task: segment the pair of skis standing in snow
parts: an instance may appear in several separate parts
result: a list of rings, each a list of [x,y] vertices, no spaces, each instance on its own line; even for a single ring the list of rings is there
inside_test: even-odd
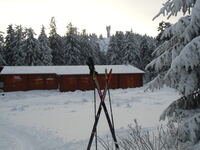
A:
[[[90,71],[90,75],[92,76],[94,83],[94,95],[96,96],[95,92],[95,88],[97,89],[98,93],[99,96],[101,101],[97,111],[96,113],[96,107],[95,110],[95,120],[90,137],[89,142],[87,148],[87,150],[90,150],[93,140],[93,139],[97,132],[97,128],[98,120],[99,120],[102,109],[103,108],[111,133],[115,145],[115,149],[118,150],[119,150],[119,147],[115,133],[114,124],[114,122],[112,110],[110,97],[109,86],[109,82],[111,78],[112,73],[112,69],[111,68],[108,74],[106,69],[105,72],[105,87],[103,93],[102,92],[99,85],[97,78],[97,74],[98,74],[95,70],[93,59],[90,57],[89,56],[87,63],[87,64],[89,67]],[[111,120],[107,109],[107,108],[104,102],[106,95],[107,91],[108,92],[110,105],[111,116]],[[96,150],[97,148],[97,136],[96,138]],[[95,99],[95,104],[96,102],[96,97]]]

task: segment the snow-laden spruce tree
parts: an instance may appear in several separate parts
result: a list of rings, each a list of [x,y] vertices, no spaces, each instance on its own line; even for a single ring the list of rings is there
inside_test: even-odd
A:
[[[139,66],[141,62],[140,55],[140,48],[139,43],[136,38],[135,34],[134,34],[131,32],[126,32],[124,39],[124,43],[122,57],[122,64],[130,64],[138,67]]]
[[[41,64],[42,63],[41,65],[52,65],[52,48],[51,50],[49,40],[45,32],[45,29],[43,25],[41,31],[41,32],[38,38],[38,40],[40,45],[41,55],[41,62],[42,60]]]
[[[117,51],[117,47],[116,38],[113,34],[110,38],[109,45],[108,46],[107,55],[106,53],[107,57],[106,55],[107,59],[107,64],[112,65],[110,64],[115,64],[113,63],[117,61],[114,61],[118,59]]]
[[[166,41],[155,50],[154,55],[158,57],[149,64],[147,65],[146,69],[154,69],[160,73],[154,80],[151,85],[153,89],[153,87],[157,88],[161,87],[165,84],[171,87],[175,88],[183,94],[187,95],[200,87],[200,80],[199,82],[200,71],[199,67],[200,61],[200,35],[199,37],[200,29],[200,0],[170,0],[165,3],[163,7],[155,18],[162,14],[170,16],[176,16],[179,11],[182,11],[184,14],[189,13],[189,15],[184,16],[179,19],[175,24],[166,29],[163,33],[161,38],[172,37]]]
[[[38,65],[42,65],[41,56],[41,52],[39,43],[37,39],[35,37],[34,39],[34,34],[35,34],[33,30],[34,29],[28,28],[30,29],[26,29],[26,38],[23,44],[23,48],[26,53],[25,59],[24,61],[24,65],[33,66]]]
[[[81,65],[82,63],[80,59],[81,57],[81,50],[80,39],[78,35],[77,29],[78,28],[74,27],[70,22],[67,27],[68,30],[65,38],[65,47],[64,45],[65,53],[65,63],[69,65]]]
[[[96,34],[91,34],[89,37],[89,44],[91,48],[92,56],[94,59],[95,64],[105,64],[106,59],[104,58],[105,56],[103,52],[101,52],[99,42],[98,44],[98,39]]]
[[[189,95],[189,94],[200,88],[200,0],[168,0],[163,6],[160,11],[155,17],[156,18],[162,14],[168,16],[168,18],[171,16],[176,16],[178,12],[183,11],[184,16],[179,19],[176,23],[165,29],[165,30],[160,38],[164,38],[171,37],[162,44],[155,50],[154,54],[156,57],[151,63],[146,66],[146,69],[152,70],[156,70],[159,74],[149,85],[150,89],[159,88],[165,85],[172,87],[176,89],[185,96],[181,99],[175,101],[165,110],[161,116],[161,119],[165,119],[165,117],[169,117],[170,121],[178,123],[177,133],[179,146],[185,144],[187,150],[189,145],[199,144],[198,143],[200,140],[200,115],[199,111],[200,105],[199,103],[200,99],[200,90],[197,94]],[[183,147],[179,149],[184,149],[184,145]]]
[[[14,30],[14,40],[12,49],[13,49],[12,53],[13,57],[12,65],[15,66],[19,66],[24,65],[26,55],[26,51],[23,47],[24,42],[25,38],[25,32],[24,32],[22,27],[21,25],[17,25]]]
[[[141,58],[139,68],[143,70],[145,69],[145,66],[151,62],[153,58],[151,54],[152,54],[152,53],[155,49],[157,45],[157,40],[156,40],[153,38],[146,35],[142,36],[142,37],[140,41],[140,47],[139,45],[140,53],[140,60]]]
[[[4,51],[5,53],[4,48],[4,38],[2,32],[0,32],[0,66],[2,66],[6,64],[5,59],[4,61],[5,55]]]
[[[7,29],[7,33],[5,39],[5,60],[7,64],[8,65],[12,65],[13,59],[13,50],[15,39],[14,31],[12,23],[11,25],[9,25]]]
[[[63,65],[65,64],[64,55],[65,54],[64,51],[64,46],[62,37],[57,33],[57,31],[55,17],[52,17],[51,19],[50,26],[50,30],[49,37],[50,47],[52,50],[52,61],[53,65]]]
[[[149,37],[145,35],[144,36],[131,32],[133,31],[127,31],[125,34],[122,32],[117,31],[115,35],[111,36],[110,41],[108,46],[107,57],[107,64],[129,64],[144,70],[145,66],[151,61],[153,57],[151,55],[152,52],[155,48],[157,43],[155,39],[151,37]]]
[[[81,47],[80,52],[81,53],[79,59],[82,65],[87,63],[86,62],[86,61],[88,57],[93,57],[92,51],[93,51],[92,47],[91,47],[89,35],[86,33],[86,30],[83,30],[83,31],[79,37],[80,47]]]
[[[120,31],[118,31],[114,34],[116,35],[111,36],[110,41],[108,48],[107,55],[108,60],[108,64],[117,65],[123,64],[122,63],[122,55],[124,43],[124,33]]]

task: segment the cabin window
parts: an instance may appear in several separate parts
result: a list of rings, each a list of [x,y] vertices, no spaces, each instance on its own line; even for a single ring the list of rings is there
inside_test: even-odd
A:
[[[43,79],[41,78],[37,78],[33,79],[33,81],[35,85],[39,85],[43,84]]]
[[[22,77],[18,75],[14,75],[13,78],[13,79],[17,80],[21,80],[22,78]]]
[[[0,74],[0,89],[4,87],[3,78]]]
[[[23,80],[22,77],[23,76],[17,75],[12,75],[14,76],[10,76],[10,80],[9,77],[7,81],[10,87],[16,87],[21,84]]]
[[[4,87],[4,83],[2,82],[0,82],[0,89]]]
[[[56,80],[53,78],[48,78],[45,80],[49,81]]]
[[[46,78],[46,84],[49,85],[54,85],[56,83],[56,79],[54,78]]]

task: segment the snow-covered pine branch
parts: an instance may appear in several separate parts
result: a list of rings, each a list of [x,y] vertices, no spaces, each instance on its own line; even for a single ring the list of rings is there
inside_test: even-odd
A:
[[[149,70],[154,70],[158,71],[158,75],[154,80],[149,83],[149,89],[159,88],[165,85],[172,87],[178,90],[184,97],[173,102],[161,115],[160,119],[164,121],[167,116],[169,122],[175,122],[178,133],[178,142],[180,146],[186,146],[186,149],[190,149],[197,143],[200,141],[200,108],[200,95],[199,91],[200,87],[200,0],[168,0],[163,6],[158,14],[154,18],[154,19],[162,14],[168,16],[168,18],[171,16],[176,16],[178,12],[182,11],[183,13],[188,15],[182,17],[174,24],[164,30],[161,36],[161,39],[166,39],[166,41],[159,46],[154,52],[153,54],[156,58],[145,67]],[[174,135],[171,135],[172,140]]]
[[[200,107],[200,100],[199,102],[200,94],[200,89],[198,89],[198,90],[191,94],[187,96],[184,96],[177,100],[172,103],[165,109],[160,117],[160,120],[165,120],[167,116],[168,117],[173,117],[177,118],[178,114],[179,115],[177,112],[178,109],[180,114],[180,110],[186,110],[195,109]],[[176,118],[175,120],[177,121]]]
[[[185,95],[189,94],[200,86],[200,81],[199,77],[200,73],[199,69],[200,59],[200,40],[199,36],[200,32],[200,0],[193,1],[191,0],[184,1],[182,0],[168,0],[164,5],[159,14],[164,14],[166,13],[170,15],[176,15],[178,11],[182,10],[184,14],[191,9],[191,15],[186,16],[182,17],[173,25],[168,28],[167,27],[160,38],[172,37],[166,41],[155,50],[153,54],[157,57],[154,60],[146,66],[146,69],[151,70],[155,70],[161,73],[167,69],[167,74],[166,72],[164,79],[163,77],[164,82],[163,83],[171,87],[175,87],[179,92]]]
[[[188,25],[186,29],[183,33],[182,35],[188,43],[189,42],[192,40],[192,39],[200,34],[200,0],[194,0],[192,1],[196,1],[196,2],[193,9],[192,8],[191,19],[190,24]]]
[[[183,48],[179,56],[177,56],[175,60],[173,62],[171,66],[172,70],[173,69],[175,68],[179,70],[184,67],[186,71],[188,71],[192,70],[200,65],[200,36],[199,36],[195,38]]]
[[[168,0],[167,2],[163,4],[163,6],[160,10],[158,14],[153,18],[153,20],[155,19],[161,15],[165,16],[167,15],[168,17],[166,18],[170,18],[172,16],[177,16],[178,12],[182,11],[183,14],[189,13],[190,14],[192,8],[196,2],[196,0]]]
[[[180,126],[178,131],[179,135],[178,133],[178,138],[183,142],[185,142],[190,141],[190,142],[192,145],[197,144],[198,140],[199,142],[200,132],[200,127],[199,129],[200,123],[200,110],[197,112],[196,110],[194,113],[190,114],[192,116],[184,120],[182,124]]]
[[[4,59],[5,55],[4,57],[5,54],[4,43],[4,38],[1,31],[0,32],[0,66],[2,66],[6,64],[5,60]]]

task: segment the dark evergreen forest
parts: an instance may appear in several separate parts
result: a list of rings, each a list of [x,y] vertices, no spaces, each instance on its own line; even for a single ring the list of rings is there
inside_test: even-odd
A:
[[[8,25],[6,33],[0,32],[0,66],[24,66],[47,65],[85,65],[88,57],[93,57],[95,64],[130,64],[144,70],[145,66],[154,58],[150,55],[156,47],[158,43],[156,39],[148,36],[144,35],[137,34],[132,31],[122,32],[118,31],[113,35],[110,36],[110,32],[108,37],[97,36],[96,34],[89,34],[84,30],[80,32],[76,29],[78,28],[69,23],[67,26],[66,33],[64,36],[60,36],[57,32],[56,22],[54,17],[52,17],[49,27],[50,31],[48,35],[46,34],[44,25],[42,26],[40,34],[36,38],[36,34],[32,28],[26,28],[19,25]]]

